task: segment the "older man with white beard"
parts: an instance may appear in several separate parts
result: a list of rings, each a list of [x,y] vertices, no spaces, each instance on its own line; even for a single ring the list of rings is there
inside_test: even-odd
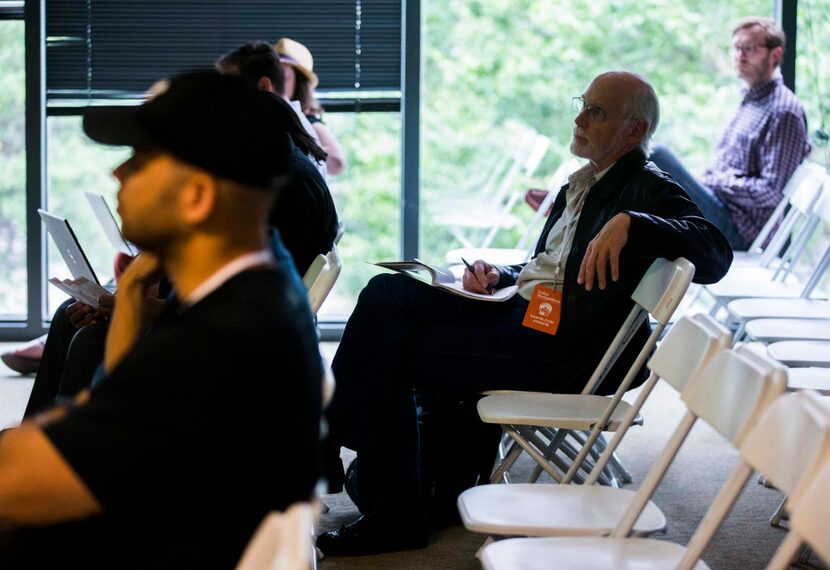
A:
[[[717,282],[728,269],[732,257],[728,242],[678,186],[646,160],[645,150],[658,123],[659,111],[656,93],[644,78],[629,72],[608,72],[598,76],[575,102],[578,111],[570,150],[588,161],[559,193],[531,260],[523,266],[495,266],[479,259],[464,275],[464,288],[481,293],[517,283],[519,293],[504,303],[487,303],[455,296],[400,275],[374,276],[360,295],[332,365],[339,386],[329,410],[330,434],[327,447],[329,478],[335,488],[342,482],[341,445],[356,450],[358,455],[356,486],[352,493],[363,516],[339,530],[322,534],[316,544],[328,555],[358,555],[423,547],[428,543],[428,527],[421,492],[418,433],[413,392],[464,397],[494,388],[578,393],[632,306],[630,295],[654,258],[686,257],[695,264],[697,283]],[[561,312],[555,334],[522,326],[526,311],[541,290],[561,297]],[[613,392],[649,333],[644,323],[600,389],[601,393]]]

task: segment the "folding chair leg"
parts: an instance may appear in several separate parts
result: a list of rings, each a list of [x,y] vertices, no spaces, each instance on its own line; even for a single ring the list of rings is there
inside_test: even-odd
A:
[[[493,484],[497,484],[503,482],[509,482],[508,472],[520,455],[522,451],[522,448],[514,438],[510,447],[504,457],[496,467],[491,475],[490,482]],[[508,428],[505,428],[505,435],[507,433]]]
[[[527,436],[529,440],[534,442],[539,452],[545,457],[547,461],[555,464],[562,472],[566,472],[572,464],[578,454],[578,450],[573,447],[565,438],[573,433],[561,429],[548,444],[543,443],[536,432]],[[533,483],[537,481],[542,472],[543,468],[541,464],[537,464],[526,482]],[[576,483],[583,483],[585,479],[584,476],[578,474],[573,477]],[[590,465],[587,461],[584,469],[590,472]],[[536,430],[539,432],[545,433],[545,430]],[[562,478],[555,478],[558,482]],[[560,457],[559,452],[565,457]],[[550,433],[549,429],[546,433]]]
[[[630,474],[621,463],[616,453],[613,453],[607,464],[603,469],[603,473],[607,478],[611,486],[620,487],[622,484],[629,483],[633,480]],[[595,463],[607,447],[607,442],[603,433],[597,439],[592,447],[590,454]],[[587,440],[581,432],[579,438],[583,442]],[[600,484],[606,484],[601,482]]]
[[[511,439],[507,434],[503,432],[500,441],[498,451],[499,460],[503,460],[506,456],[508,448],[511,443]]]
[[[786,520],[788,517],[786,508],[787,498],[785,497],[780,504],[769,520],[770,525],[774,527],[783,528],[787,528],[783,523],[782,525],[782,520]]]
[[[631,483],[633,479],[630,473],[625,468],[620,461],[615,451],[608,462],[604,470],[607,469],[612,473],[613,478],[618,479],[623,484]]]
[[[531,432],[516,440],[529,455],[557,482],[561,482],[564,473],[567,469],[567,464],[559,457],[555,454],[549,458],[542,454],[539,450],[545,449],[546,445],[535,433]],[[553,462],[560,471],[558,471],[550,464]],[[564,439],[564,433],[560,436]],[[561,435],[557,433],[557,438]]]
[[[549,428],[538,428],[532,435],[528,434],[528,439],[533,441],[540,453],[545,457],[546,461],[556,463],[559,468],[565,473],[568,468],[568,464],[562,459],[557,456],[557,451],[561,448],[564,454],[569,456],[571,460],[576,456],[575,452],[568,453],[566,438],[569,433],[565,430],[556,430]],[[535,483],[541,474],[543,469],[542,464],[537,459],[537,464],[534,468],[529,477],[526,483]],[[549,443],[540,445],[542,443],[538,434],[543,434],[549,441]],[[555,479],[559,481],[560,477]]]

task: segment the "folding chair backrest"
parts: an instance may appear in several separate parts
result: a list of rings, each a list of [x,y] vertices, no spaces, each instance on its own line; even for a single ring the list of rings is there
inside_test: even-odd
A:
[[[687,405],[687,411],[635,495],[612,535],[616,537],[628,536],[637,520],[654,493],[697,419],[702,419],[723,436],[738,445],[769,404],[785,390],[786,382],[781,367],[761,356],[753,358],[743,346],[718,352],[709,362],[699,368],[690,381],[680,399]]]
[[[799,188],[806,179],[816,176],[821,177],[820,166],[809,161],[804,161],[793,173],[782,191],[783,199],[775,209],[747,251],[752,252],[761,251],[771,233],[775,230],[785,213],[791,197],[797,188]]]
[[[674,323],[647,364],[648,368],[674,388],[677,392],[682,393],[698,367],[707,363],[716,352],[728,348],[731,344],[731,333],[724,326],[705,314],[700,313],[691,317],[683,317]]]
[[[754,469],[760,472],[771,482],[773,486],[792,499],[797,500],[797,487],[807,473],[815,473],[821,460],[830,459],[830,412],[823,406],[817,393],[807,390],[784,394],[767,410],[760,421],[747,437],[741,449],[742,459]]]
[[[693,277],[695,268],[693,264],[684,258],[679,258],[674,261],[663,259],[656,259],[646,272],[632,295],[632,299],[641,307],[651,314],[658,323],[667,324],[685,293]]]
[[[719,352],[731,346],[731,332],[705,313],[692,316],[684,316],[673,324],[648,363],[651,374],[642,387],[640,392],[616,430],[613,437],[595,464],[584,484],[592,484],[597,481],[602,470],[610,459],[628,429],[633,423],[660,377],[682,394],[693,375]]]
[[[789,201],[791,207],[796,208],[803,212],[809,212],[814,204],[823,185],[826,182],[828,174],[824,167],[812,162],[805,162],[799,168],[797,172],[793,176],[795,186]]]
[[[697,561],[735,503],[754,470],[760,471],[777,488],[787,495],[798,493],[798,489],[806,485],[822,464],[827,464],[830,451],[830,415],[820,402],[817,394],[805,391],[779,396],[760,416],[756,424],[748,433],[741,447],[741,460],[708,508],[707,512],[690,540],[678,567],[682,569],[691,568]]]
[[[532,218],[517,244],[516,249],[535,248],[535,242],[530,243],[530,240],[535,238],[539,233],[538,228],[541,221],[546,218],[548,209],[552,206],[555,199],[560,190],[568,181],[568,177],[579,168],[579,164],[575,159],[571,158],[561,163],[549,180],[546,188],[547,194]],[[528,255],[532,256],[533,252],[531,250]]]
[[[318,254],[308,268],[303,276],[303,282],[307,290],[309,290],[327,263],[326,256],[323,254]]]
[[[316,507],[310,503],[300,502],[292,505],[284,512],[271,512],[263,519],[246,548],[235,570],[306,570],[312,567],[312,558],[313,547],[311,538],[316,511]]]
[[[786,387],[786,371],[784,367],[763,356],[752,351],[742,344],[733,350],[720,353],[700,371],[699,379],[681,396],[690,412],[707,423],[725,438],[738,447],[761,413]]]
[[[512,157],[506,169],[492,191],[488,191],[481,197],[493,206],[500,206],[519,175],[533,172],[540,162],[550,143],[548,137],[542,137],[547,140],[541,155],[537,160],[537,155],[543,142],[538,133],[530,127],[512,121],[505,125],[519,131],[519,139],[513,150]]]
[[[809,484],[798,500],[791,503],[792,509],[790,520],[790,535],[787,539],[794,539],[794,550],[801,546],[801,542],[806,542],[813,551],[821,557],[825,564],[830,564],[830,507],[830,462],[825,462],[820,471],[810,478]],[[792,556],[786,556],[781,559],[780,565],[776,564],[777,554],[768,568],[777,570],[788,567]],[[782,543],[781,550],[786,547]]]
[[[828,175],[824,168],[812,162],[806,162],[800,165],[787,184],[787,188],[792,190],[786,204],[781,209],[783,218],[764,252],[760,265],[767,266],[783,248],[787,240],[791,240],[792,245],[788,250],[795,249],[799,238],[807,239],[816,225],[810,223],[810,218],[816,205],[824,190]],[[803,228],[795,234],[792,233],[800,221]],[[789,211],[784,215],[785,206],[789,206]],[[752,246],[749,251],[753,251]]]
[[[645,272],[633,294],[634,306],[583,390],[582,394],[593,394],[637,329],[650,313],[658,323],[650,338],[624,380],[623,384],[629,383],[641,368],[663,330],[685,294],[694,274],[694,265],[683,257],[671,261],[660,258],[655,260]]]
[[[309,303],[311,307],[312,313],[316,314],[319,310],[328,295],[333,288],[342,268],[342,262],[335,245],[332,250],[324,256],[318,256],[312,264],[313,267],[317,263],[319,258],[323,257],[324,263],[320,269],[317,276],[309,286],[307,283],[308,291]]]

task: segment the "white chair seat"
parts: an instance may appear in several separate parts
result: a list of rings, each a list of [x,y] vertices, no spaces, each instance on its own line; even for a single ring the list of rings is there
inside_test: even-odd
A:
[[[735,280],[731,282],[721,282],[707,286],[706,290],[723,304],[727,303],[736,299],[765,297],[770,298],[796,298],[801,295],[803,288],[799,285],[769,281],[760,281],[756,279],[748,279],[744,280]],[[826,299],[824,295],[817,292],[812,297]]]
[[[826,396],[830,396],[830,368],[807,367],[805,368],[789,368],[787,372],[788,376],[788,390],[814,390]]]
[[[763,318],[753,320],[747,323],[745,331],[749,337],[755,340],[768,343],[791,340],[830,340],[830,320],[808,320],[793,318]]]
[[[478,413],[483,422],[504,425],[521,425],[553,427],[571,430],[580,430],[587,431],[592,429],[598,418],[602,417],[608,405],[609,399],[603,396],[575,394],[524,393],[508,393],[484,397],[478,403]],[[630,409],[630,404],[621,401],[609,419],[608,431],[614,431]]]
[[[767,352],[769,356],[790,367],[819,367],[826,368],[830,367],[830,341],[783,341],[770,344],[767,348]]]
[[[759,318],[787,318],[810,319],[830,319],[830,303],[826,300],[809,298],[779,299],[757,298],[746,298],[730,302],[727,307],[730,314],[741,322]]]
[[[481,552],[482,567],[488,570],[548,570],[552,568],[559,570],[659,570],[675,568],[685,552],[684,546],[660,540],[633,538],[570,537],[566,538],[521,538],[499,541],[488,545]],[[709,568],[703,561],[698,561],[693,570],[705,570]]]
[[[449,264],[463,264],[462,258],[471,263],[476,260],[481,259],[493,264],[502,265],[512,265],[522,263],[528,259],[528,249],[506,248],[457,248],[449,251],[446,255],[446,262]]]
[[[735,266],[733,261],[729,271],[717,284],[730,287],[737,286],[741,286],[745,283],[752,281],[768,281],[772,279],[776,270],[774,267],[764,267],[756,265],[743,265]],[[796,276],[791,273],[782,282],[797,285],[801,283]]]
[[[536,536],[571,536],[600,535],[611,532],[622,517],[634,495],[633,491],[596,485],[518,484],[506,485],[497,484],[474,487],[463,492],[458,499],[458,509],[466,529],[485,534]],[[654,502],[650,501],[632,530],[637,536],[644,536],[666,529],[666,519]]]

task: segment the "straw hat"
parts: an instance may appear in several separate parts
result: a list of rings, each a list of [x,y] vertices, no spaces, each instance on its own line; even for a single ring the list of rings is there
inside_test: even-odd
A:
[[[319,82],[317,75],[313,71],[313,58],[309,50],[302,44],[289,38],[281,38],[275,46],[275,50],[279,56],[281,62],[286,63],[291,65],[308,79],[311,87],[316,88]]]

